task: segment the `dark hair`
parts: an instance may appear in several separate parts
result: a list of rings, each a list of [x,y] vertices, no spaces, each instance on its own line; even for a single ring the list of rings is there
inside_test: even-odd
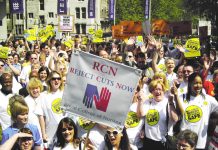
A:
[[[18,58],[19,61],[20,59],[20,57],[18,53],[15,53],[12,55],[14,59],[15,56],[19,57]]]
[[[130,149],[130,144],[128,136],[125,128],[124,127],[122,131],[123,137],[122,135],[121,140],[119,145],[119,149],[122,150],[130,150],[131,148]],[[107,150],[112,150],[113,148],[113,147],[111,143],[107,134],[104,136],[105,144],[105,146],[109,149]]]
[[[191,74],[188,78],[188,84],[187,91],[186,100],[189,101],[192,94],[192,88],[194,80],[196,77],[200,77],[203,83],[203,80],[201,74],[197,72],[195,72]],[[205,94],[203,94],[202,90],[201,92],[201,96],[202,94],[203,98],[205,98]]]
[[[194,132],[190,130],[186,129],[186,130],[180,132],[177,136],[177,142],[181,140],[185,140],[191,147],[195,147],[197,143],[198,137],[198,135]]]
[[[63,126],[64,123],[70,125],[68,126],[72,126],[74,131],[73,141],[74,143],[72,144],[78,144],[79,139],[78,138],[78,130],[76,125],[72,119],[68,117],[63,118],[60,122],[59,122],[56,133],[57,141],[55,145],[58,147],[59,147],[63,148],[65,144],[66,143],[64,138],[62,134],[62,130]]]
[[[46,43],[42,43],[40,46],[40,50],[42,50],[42,48],[44,48],[48,45]]]
[[[39,75],[42,71],[46,71],[47,75],[46,81],[50,73],[48,67],[43,66],[41,67],[40,68],[38,71],[39,78],[41,76]]]

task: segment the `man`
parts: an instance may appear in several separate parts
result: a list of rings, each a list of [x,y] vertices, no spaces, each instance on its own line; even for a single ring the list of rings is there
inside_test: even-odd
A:
[[[28,83],[29,79],[29,74],[31,71],[31,67],[33,64],[37,64],[38,62],[38,55],[36,53],[32,52],[30,58],[30,64],[26,66],[24,66],[21,72],[20,77],[20,83],[24,86]]]
[[[186,94],[187,93],[188,79],[188,78],[194,71],[193,65],[192,67],[190,64],[186,64],[183,68],[183,83],[182,81],[178,89],[178,95],[182,94]]]
[[[50,54],[50,50],[49,46],[45,43],[42,43],[40,46],[41,53],[44,53],[46,55],[46,59],[45,66],[48,67],[49,62],[51,58]]]
[[[0,83],[2,86],[1,90],[0,91],[0,98],[1,102],[0,109],[0,122],[3,130],[10,126],[11,124],[11,118],[9,110],[9,99],[12,95],[12,85],[13,85],[12,81],[13,77],[11,73],[9,72],[3,72],[1,76],[0,77]]]

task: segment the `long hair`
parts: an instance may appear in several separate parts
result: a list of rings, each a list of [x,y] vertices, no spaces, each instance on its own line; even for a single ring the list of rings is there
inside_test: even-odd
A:
[[[78,132],[77,126],[76,125],[72,119],[68,117],[63,118],[61,121],[60,121],[58,126],[57,129],[56,134],[55,134],[57,138],[57,142],[56,142],[55,146],[63,148],[66,142],[62,134],[62,130],[63,126],[64,123],[69,125],[69,126],[73,127],[74,133],[73,139],[72,142],[75,147],[79,145]]]
[[[194,81],[194,80],[196,77],[200,77],[202,81],[203,82],[203,80],[200,73],[196,72],[192,73],[188,78],[188,84],[187,91],[186,100],[189,101],[190,101],[190,97],[191,97],[193,90],[192,92],[192,88]],[[205,95],[202,91],[201,89],[201,94],[204,99],[205,97]],[[203,87],[203,83],[202,84]]]
[[[52,78],[54,74],[58,74],[61,78],[61,83],[59,89],[59,90],[63,91],[64,87],[64,86],[61,73],[60,73],[57,71],[52,71],[49,75],[48,80],[47,78],[48,91],[49,93],[53,91],[52,90],[51,83],[50,83]]]
[[[125,128],[124,127],[122,131],[123,137],[122,135],[121,140],[119,145],[119,149],[124,150],[131,150],[130,145],[129,139]],[[111,143],[107,134],[104,136],[104,137],[106,149],[111,150],[113,149],[113,147]]]

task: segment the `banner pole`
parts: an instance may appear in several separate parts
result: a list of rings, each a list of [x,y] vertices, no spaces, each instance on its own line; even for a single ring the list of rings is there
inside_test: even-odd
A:
[[[114,24],[115,26],[116,14],[116,0],[114,0]]]
[[[83,150],[85,150],[87,143],[88,143],[88,139],[91,129],[89,129],[87,133],[84,145]]]

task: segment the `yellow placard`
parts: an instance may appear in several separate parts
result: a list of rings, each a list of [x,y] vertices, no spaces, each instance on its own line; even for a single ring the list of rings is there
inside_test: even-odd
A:
[[[99,43],[103,42],[103,39],[102,38],[94,37],[93,41],[91,42],[95,43]]]
[[[96,31],[95,34],[96,37],[101,38],[103,35],[103,30],[100,29]]]
[[[82,43],[83,45],[87,44],[88,40],[88,38],[87,37],[83,37],[82,39]]]
[[[91,122],[91,121],[81,117],[79,117],[78,122],[79,126],[85,130],[91,130],[95,125],[95,123]]]
[[[199,38],[192,38],[188,40],[187,41],[185,45],[186,50],[184,54],[185,57],[196,57],[201,56],[200,47],[200,42]]]
[[[71,40],[67,40],[69,41],[65,41],[64,44],[65,45],[70,48],[73,46],[74,42]]]
[[[136,113],[132,111],[130,111],[127,116],[125,123],[125,126],[126,124],[129,128],[133,128],[139,125],[140,119],[138,118]]]
[[[8,54],[9,48],[7,47],[0,47],[0,58],[4,58],[4,59],[8,58]]]
[[[88,31],[88,33],[92,35],[95,34],[95,30],[93,28],[89,28]]]

